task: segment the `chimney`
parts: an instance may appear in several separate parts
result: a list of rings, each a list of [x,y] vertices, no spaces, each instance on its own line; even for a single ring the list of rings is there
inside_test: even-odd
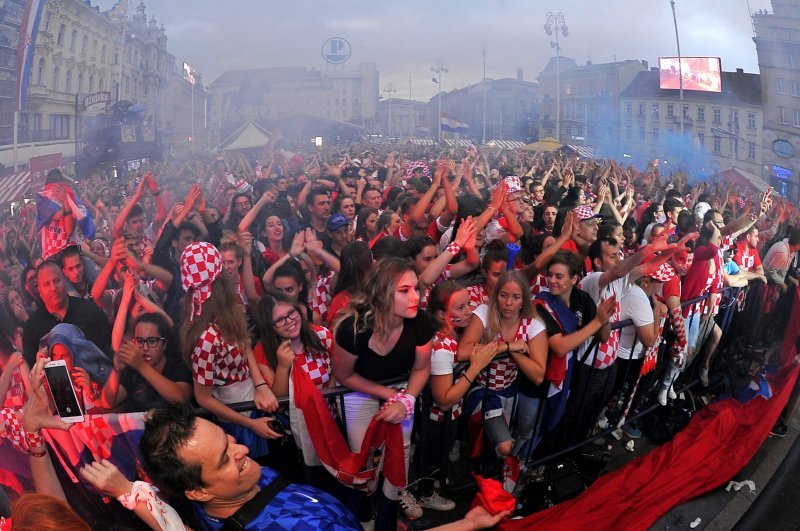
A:
[[[641,63],[645,69],[648,69],[649,66],[647,61],[645,60],[641,60]]]
[[[738,74],[742,74],[744,73],[742,68],[736,68],[736,73]]]
[[[524,68],[518,67],[517,70],[517,80],[522,81],[524,80],[523,69]]]

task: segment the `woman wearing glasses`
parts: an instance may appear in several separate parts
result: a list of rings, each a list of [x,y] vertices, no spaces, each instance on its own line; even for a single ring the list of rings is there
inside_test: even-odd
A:
[[[127,412],[147,411],[152,408],[162,407],[171,402],[187,403],[192,397],[192,373],[181,358],[171,335],[168,323],[164,317],[155,313],[147,313],[138,317],[134,325],[134,336],[132,340],[123,344],[114,357],[113,368],[102,390],[101,397],[101,404],[104,409],[112,409],[122,405]]]
[[[256,317],[259,340],[254,349],[254,354],[265,380],[276,396],[290,396],[290,381],[292,370],[302,370],[308,375],[313,385],[320,389],[333,386],[331,363],[333,336],[327,328],[310,323],[301,304],[287,295],[276,290],[269,290],[260,300]],[[307,483],[325,489],[335,488],[336,484],[332,477],[323,467],[315,451],[306,426],[305,418],[294,409],[294,400],[290,397],[290,418],[292,433],[303,457],[305,479]]]

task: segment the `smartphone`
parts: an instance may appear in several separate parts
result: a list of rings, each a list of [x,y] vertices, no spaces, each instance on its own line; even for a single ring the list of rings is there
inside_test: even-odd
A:
[[[74,387],[65,360],[54,360],[45,364],[44,369],[45,376],[47,380],[50,394],[56,407],[58,414],[62,421],[69,423],[78,423],[84,421],[84,416],[79,403],[77,394]]]

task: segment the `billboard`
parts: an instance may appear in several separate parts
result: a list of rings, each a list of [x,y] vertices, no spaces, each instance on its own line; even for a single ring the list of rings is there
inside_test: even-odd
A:
[[[677,57],[659,57],[660,89],[680,89],[680,76],[683,76],[683,89],[713,92],[721,92],[721,62],[719,57],[680,57],[680,67]]]

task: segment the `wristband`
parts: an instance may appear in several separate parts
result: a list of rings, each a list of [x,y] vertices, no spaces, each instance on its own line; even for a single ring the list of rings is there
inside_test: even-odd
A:
[[[457,256],[461,249],[461,246],[455,242],[452,242],[446,247],[446,251],[450,252],[453,256]]]
[[[386,401],[383,409],[394,403],[401,403],[405,407],[406,411],[405,421],[411,419],[414,411],[415,402],[416,398],[411,395],[406,393],[404,389],[396,393]]]
[[[25,434],[28,447],[30,449],[45,447],[45,442],[39,431],[34,432],[26,432]]]
[[[151,195],[155,196],[159,196],[161,194],[161,190],[157,190],[159,191],[151,192]]]
[[[267,384],[266,382],[262,382],[262,383],[255,385],[255,387],[256,389],[262,386],[266,386]]]
[[[474,382],[468,378],[467,374],[465,370],[462,374],[462,376],[465,380],[471,384]]]

